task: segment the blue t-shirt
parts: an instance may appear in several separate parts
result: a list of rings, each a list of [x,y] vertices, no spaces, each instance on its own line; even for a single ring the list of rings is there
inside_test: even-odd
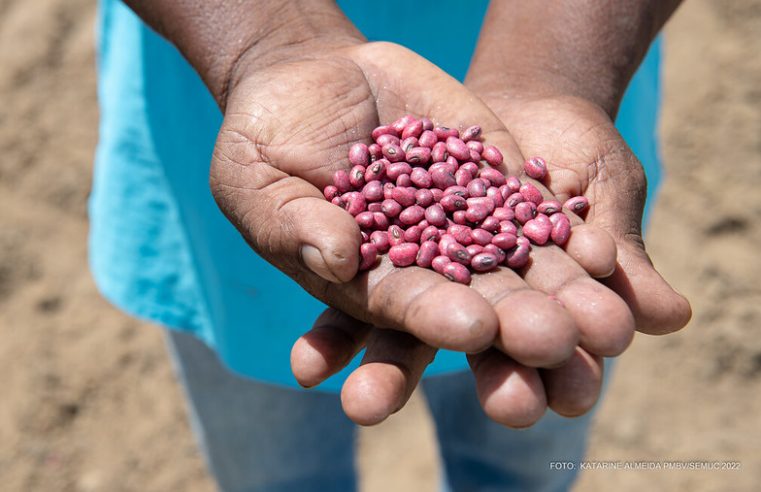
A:
[[[90,201],[90,266],[100,290],[112,302],[133,315],[173,328],[194,333],[217,351],[223,361],[236,373],[271,382],[295,386],[289,365],[290,346],[297,337],[307,330],[325,306],[301,289],[296,283],[256,255],[217,208],[209,190],[208,175],[212,151],[222,115],[198,76],[173,46],[152,31],[119,0],[101,0],[99,14],[99,96],[101,115],[93,189]],[[407,3],[400,0],[380,2],[356,1],[338,2],[368,39],[394,41],[419,53],[460,80],[464,78],[488,2],[484,1],[424,0],[415,5],[425,16],[397,16]],[[623,102],[617,125],[645,167],[649,181],[649,196],[653,196],[660,179],[655,130],[659,103],[659,42],[656,42],[636,75]],[[425,374],[462,370],[468,366],[463,355],[442,350]],[[438,29],[453,19],[457,19],[457,36],[437,36]],[[320,386],[335,391],[347,374],[346,370]]]

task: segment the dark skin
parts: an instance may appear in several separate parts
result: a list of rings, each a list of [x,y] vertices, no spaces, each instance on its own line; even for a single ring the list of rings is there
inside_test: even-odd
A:
[[[377,125],[406,113],[429,116],[437,122],[463,126],[478,122],[484,127],[486,140],[500,147],[507,157],[504,171],[518,174],[525,152],[508,131],[503,120],[470,91],[415,54],[388,43],[367,44],[331,2],[127,1],[145,20],[174,42],[201,74],[226,115],[212,164],[211,187],[220,207],[258,253],[299,282],[307,291],[341,311],[330,311],[295,346],[291,356],[295,376],[310,387],[341,368],[365,343],[368,347],[363,364],[346,382],[341,396],[347,414],[360,424],[375,424],[403,406],[438,347],[468,352],[482,403],[491,418],[511,426],[528,426],[539,418],[548,404],[566,414],[585,412],[597,397],[601,376],[601,357],[621,354],[632,338],[635,316],[619,294],[593,279],[617,272],[615,244],[608,233],[594,225],[577,225],[565,251],[557,247],[537,248],[532,265],[519,275],[507,269],[476,277],[471,288],[451,283],[435,273],[417,268],[395,269],[385,260],[377,269],[356,277],[359,230],[350,215],[322,200],[320,190],[336,169],[349,167],[345,155],[349,145]],[[549,299],[548,294],[558,295],[565,307]]]

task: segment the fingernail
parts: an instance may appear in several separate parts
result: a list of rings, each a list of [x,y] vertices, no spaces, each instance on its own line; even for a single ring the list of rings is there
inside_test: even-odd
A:
[[[318,248],[310,245],[303,245],[301,248],[301,256],[304,263],[311,271],[328,281],[336,283],[340,283],[340,281],[330,270],[322,254]]]

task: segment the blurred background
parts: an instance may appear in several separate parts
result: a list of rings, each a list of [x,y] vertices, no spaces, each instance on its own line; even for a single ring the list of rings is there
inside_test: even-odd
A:
[[[190,432],[181,392],[173,376],[160,329],[124,316],[98,296],[86,265],[86,205],[98,121],[93,46],[95,2],[91,0],[0,0],[0,484],[3,491],[214,491]],[[654,490],[756,490],[761,480],[761,105],[761,0],[687,0],[666,28],[662,149],[667,175],[646,242],[658,269],[693,302],[694,316],[687,330],[661,339],[638,335],[631,349],[620,359],[608,394],[598,414],[589,449],[589,460],[740,460],[742,471],[589,471],[582,474],[577,490]],[[407,408],[382,425],[360,432],[360,461],[364,491],[437,491],[438,460],[424,402],[415,396]]]

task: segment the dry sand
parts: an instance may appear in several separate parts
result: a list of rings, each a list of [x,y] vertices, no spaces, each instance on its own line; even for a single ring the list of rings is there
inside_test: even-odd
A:
[[[10,491],[214,491],[191,436],[180,391],[170,369],[160,330],[122,315],[99,297],[86,269],[86,203],[97,124],[93,48],[94,2],[82,0],[0,0],[0,307],[0,489]],[[640,336],[618,364],[615,378],[593,428],[589,460],[720,460],[741,462],[742,471],[589,471],[582,474],[577,490],[756,490],[761,478],[761,267],[757,252],[761,239],[761,16],[760,0],[691,0],[679,11],[667,29],[664,112],[662,126],[664,157],[668,175],[647,242],[657,267],[692,301],[695,315],[689,327],[677,335],[660,338]],[[416,397],[405,410],[382,425],[361,433],[361,466],[365,474],[364,491],[434,491],[438,465],[424,403]]]

